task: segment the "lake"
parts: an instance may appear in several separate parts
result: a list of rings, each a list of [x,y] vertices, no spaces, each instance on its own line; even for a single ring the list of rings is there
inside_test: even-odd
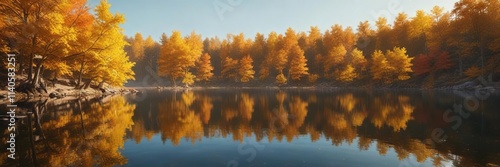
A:
[[[19,112],[33,112],[26,117],[17,119],[16,160],[7,159],[8,151],[1,152],[0,166],[134,166],[199,167],[203,166],[226,167],[268,166],[273,167],[390,166],[500,166],[500,95],[481,92],[426,91],[352,90],[335,89],[323,90],[291,89],[214,89],[179,91],[150,89],[139,95],[118,95],[110,97],[49,102],[45,101],[18,102]],[[2,147],[7,148],[8,133],[6,121],[2,121]],[[1,106],[2,115],[7,111],[6,106]]]

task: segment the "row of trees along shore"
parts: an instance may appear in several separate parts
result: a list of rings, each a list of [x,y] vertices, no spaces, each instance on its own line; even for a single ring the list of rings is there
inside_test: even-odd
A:
[[[201,35],[194,33],[184,36],[176,30],[169,35],[163,33],[158,43],[150,36],[144,39],[139,32],[133,37],[125,37],[120,26],[124,21],[124,15],[109,13],[110,5],[104,0],[91,11],[84,0],[49,0],[41,2],[34,0],[8,0],[0,3],[0,43],[2,54],[13,52],[18,54],[17,68],[22,72],[27,71],[29,81],[35,86],[38,82],[38,75],[51,76],[48,78],[67,77],[75,79],[77,87],[88,86],[92,81],[99,84],[106,83],[119,86],[134,78],[141,82],[145,77],[151,78],[155,75],[174,81],[172,85],[180,82],[189,85],[199,81],[200,85],[211,83],[242,83],[246,82],[281,85],[289,83],[304,85],[323,81],[339,83],[373,83],[386,84],[407,82],[422,83],[433,83],[435,79],[458,81],[467,77],[472,78],[489,75],[496,76],[500,71],[500,7],[500,2],[496,0],[459,0],[451,12],[435,6],[430,12],[419,11],[413,16],[403,13],[398,14],[392,24],[382,17],[377,19],[373,26],[367,21],[360,22],[356,29],[335,25],[324,31],[313,25],[308,32],[297,32],[290,27],[282,34],[272,32],[266,35],[257,32],[253,39],[242,34],[229,34],[224,40],[217,37],[203,39]],[[36,55],[42,55],[42,60],[34,59]],[[42,65],[36,67],[37,61]]]
[[[122,86],[127,80],[134,79],[134,73],[132,69],[135,63],[130,61],[124,49],[127,44],[121,26],[125,21],[124,15],[110,12],[110,5],[106,0],[102,0],[94,9],[89,8],[86,0],[2,0],[0,4],[0,52],[3,56],[9,53],[16,54],[16,67],[19,75],[27,74],[27,82],[32,87],[38,87],[41,77],[51,80],[60,77],[73,78],[77,88],[88,87],[92,81],[101,85],[105,83],[116,86]],[[3,61],[2,67],[6,68],[7,62]]]
[[[318,27],[312,26],[308,32],[297,32],[289,27],[283,35],[272,31],[267,36],[258,32],[252,40],[243,34],[229,34],[224,40],[217,37],[203,39],[194,32],[184,37],[176,30],[169,35],[163,34],[159,43],[155,43],[151,36],[144,39],[140,33],[126,39],[131,44],[127,49],[130,57],[138,63],[135,69],[138,80],[156,70],[159,76],[189,85],[197,81],[201,84],[213,82],[224,82],[239,83],[243,82],[284,84],[288,83],[305,84],[320,81],[334,81],[338,83],[378,83],[382,84],[399,83],[403,80],[425,84],[431,82],[436,78],[458,81],[467,77],[474,78],[483,75],[498,74],[500,70],[500,18],[500,2],[496,0],[461,0],[455,4],[454,10],[448,12],[440,7],[435,7],[429,12],[419,11],[412,17],[400,12],[391,25],[385,17],[378,18],[373,26],[368,21],[360,22],[357,29],[335,25],[323,32]]]

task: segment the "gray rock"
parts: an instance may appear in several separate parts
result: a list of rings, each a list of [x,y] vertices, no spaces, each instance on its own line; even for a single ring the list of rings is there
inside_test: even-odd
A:
[[[475,89],[478,85],[478,83],[474,81],[469,81],[467,82],[466,82],[462,84],[454,86],[453,89],[460,90],[471,90]]]

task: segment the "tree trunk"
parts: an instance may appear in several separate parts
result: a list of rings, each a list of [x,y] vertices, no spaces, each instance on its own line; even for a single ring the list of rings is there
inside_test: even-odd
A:
[[[88,89],[92,81],[92,79],[88,79],[85,83],[86,84],[82,85],[83,90],[84,89]]]
[[[28,80],[34,79],[32,78],[33,76],[33,66],[35,53],[32,51],[31,50],[30,58],[29,69]],[[37,35],[35,34],[32,39],[32,49],[34,49],[37,44],[36,39],[37,41]],[[27,22],[27,17],[26,19],[26,24]]]
[[[32,86],[36,87],[39,82],[41,68],[43,68],[43,65],[40,65],[41,63],[37,65],[34,78],[33,79],[31,85],[32,83]]]
[[[82,60],[79,72],[78,82],[77,80],[76,88],[79,88],[82,80],[83,71],[85,56],[84,56]]]
[[[33,78],[33,66],[32,68],[33,64],[34,54],[30,54],[30,60],[28,66],[29,67],[28,72],[28,80],[32,80]]]
[[[45,73],[45,68],[43,65],[40,70],[39,76],[40,74],[39,78],[42,78],[43,80]]]
[[[173,78],[172,76],[172,82],[174,89],[176,86],[175,78]]]

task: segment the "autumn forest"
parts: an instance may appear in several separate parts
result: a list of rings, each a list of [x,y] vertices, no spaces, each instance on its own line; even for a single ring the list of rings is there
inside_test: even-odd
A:
[[[349,26],[331,21],[326,17],[314,21],[312,26],[300,21],[306,18],[291,17],[298,22],[280,22],[281,29],[272,26],[266,31],[268,20],[262,21],[262,16],[243,21],[253,25],[253,31],[246,30],[247,25],[237,24],[236,31],[220,26],[241,23],[241,17],[234,18],[197,27],[194,32],[186,22],[199,23],[186,17],[197,14],[197,19],[209,20],[217,16],[208,3],[237,7],[236,1],[216,0],[195,2],[177,1],[157,1],[153,2],[93,0],[1,0],[0,5],[0,56],[4,58],[0,64],[0,101],[1,155],[0,166],[267,166],[500,166],[500,134],[498,104],[500,98],[500,0],[456,0],[445,3],[419,2],[418,9],[365,21],[347,13],[333,17],[356,20]],[[246,6],[231,16],[255,16],[251,7],[271,6],[271,16],[278,5],[280,13],[298,12],[292,9],[300,8],[302,12],[310,12],[321,6],[326,7],[313,14],[296,14],[312,17],[350,5],[345,2],[330,1],[287,4],[264,1],[246,1]],[[213,17],[193,12],[201,9],[211,12]],[[167,27],[149,26],[152,19]],[[365,5],[370,8],[380,2],[365,1]],[[137,11],[137,3],[155,5],[141,8]],[[160,16],[183,21],[162,21]],[[154,17],[143,8],[156,12]],[[145,24],[135,24],[138,17]],[[17,152],[9,150],[15,143]],[[179,14],[172,17],[168,12]]]
[[[139,32],[132,37],[125,36],[121,27],[126,20],[124,15],[110,12],[110,4],[104,0],[92,10],[85,0],[50,0],[41,2],[33,0],[9,0],[0,3],[0,42],[2,54],[13,53],[18,55],[16,67],[21,74],[27,74],[27,80],[34,85],[42,78],[46,79],[69,78],[78,87],[107,84],[115,86],[121,86],[130,81],[135,79],[134,85],[156,77],[156,86],[195,85],[199,86],[226,83],[234,85],[283,86],[287,85],[304,86],[326,83],[330,86],[351,84],[358,85],[415,85],[426,87],[452,85],[467,78],[474,79],[480,76],[498,77],[500,69],[500,2],[495,0],[462,0],[456,3],[453,10],[448,11],[436,6],[430,11],[418,11],[414,14],[399,13],[392,24],[384,17],[378,18],[373,25],[366,21],[361,21],[357,27],[346,27],[336,24],[326,30],[321,30],[316,26],[311,26],[308,32],[299,32],[290,27],[282,34],[271,32],[267,34],[229,34],[224,38],[215,37],[205,38],[195,32],[185,36],[180,32],[165,33],[160,37],[144,37]]]
[[[287,84],[300,85],[312,85],[319,81],[336,84],[349,83],[369,83],[382,84],[400,83],[405,80],[431,88],[436,80],[455,82],[465,78],[475,79],[479,76],[495,76],[500,70],[498,64],[500,60],[500,16],[500,2],[491,0],[476,1],[472,0],[462,0],[456,4],[452,12],[436,6],[429,12],[419,11],[413,16],[403,13],[398,14],[393,24],[389,23],[386,18],[378,18],[374,26],[367,21],[360,22],[356,29],[336,24],[323,32],[317,26],[312,26],[308,32],[298,32],[289,27],[284,34],[272,32],[267,35],[259,33],[252,38],[242,34],[228,34],[226,38],[217,37],[201,39],[201,35],[195,33],[182,37],[180,31],[162,35],[158,44],[149,35],[146,39],[139,33],[126,39],[131,45],[126,47],[127,52],[133,61],[137,63],[134,69],[137,79],[142,79],[153,71],[157,71],[159,76],[170,78],[173,83],[180,82],[190,85],[197,81],[201,85],[210,83],[210,81],[240,83],[251,82],[263,85],[283,85]]]

